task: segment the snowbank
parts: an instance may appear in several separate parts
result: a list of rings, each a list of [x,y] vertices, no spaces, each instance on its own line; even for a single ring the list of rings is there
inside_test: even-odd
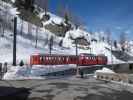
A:
[[[94,77],[96,78],[97,77],[97,73],[105,73],[112,74],[116,73],[112,70],[104,67],[105,68],[103,68],[100,70],[96,70],[94,73]]]
[[[115,72],[110,69],[103,67],[105,68],[103,68],[100,70],[96,70],[95,73],[100,73],[98,72],[103,73],[109,73],[114,74]]]

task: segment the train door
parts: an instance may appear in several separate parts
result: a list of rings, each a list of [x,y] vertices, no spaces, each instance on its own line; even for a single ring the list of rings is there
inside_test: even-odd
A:
[[[34,65],[38,65],[39,63],[39,56],[36,55],[31,57],[33,58],[31,59],[32,61],[33,66]]]

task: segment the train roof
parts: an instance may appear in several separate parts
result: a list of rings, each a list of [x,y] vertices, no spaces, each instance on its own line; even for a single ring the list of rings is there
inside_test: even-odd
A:
[[[95,54],[85,53],[80,53],[80,55],[87,56],[97,56]]]
[[[74,56],[76,55],[72,55],[68,54],[70,55],[64,54],[45,54],[40,53],[36,54],[31,54],[34,55],[48,56]]]

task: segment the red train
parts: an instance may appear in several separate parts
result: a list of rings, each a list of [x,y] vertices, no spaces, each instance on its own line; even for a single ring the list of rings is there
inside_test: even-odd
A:
[[[98,56],[91,54],[87,54],[83,53],[77,56],[75,55],[65,55],[51,54],[52,55],[46,54],[37,54],[30,56],[30,64],[33,65],[56,65],[71,64],[77,64],[81,66],[92,65],[102,65],[107,64],[107,57],[103,55],[96,55]]]

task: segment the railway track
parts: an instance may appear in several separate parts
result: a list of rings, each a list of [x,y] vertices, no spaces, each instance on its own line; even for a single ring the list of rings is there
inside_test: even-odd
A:
[[[84,66],[78,66],[79,70],[79,73],[83,72],[85,74],[91,74],[95,72],[95,71],[103,68],[104,67],[109,68],[113,70],[118,73],[127,73],[128,74],[133,73],[133,63],[125,63],[121,64],[116,64],[102,65],[98,65]],[[76,75],[77,69],[78,68],[72,68],[62,71],[55,72],[51,73],[49,73],[43,76],[69,76]]]

